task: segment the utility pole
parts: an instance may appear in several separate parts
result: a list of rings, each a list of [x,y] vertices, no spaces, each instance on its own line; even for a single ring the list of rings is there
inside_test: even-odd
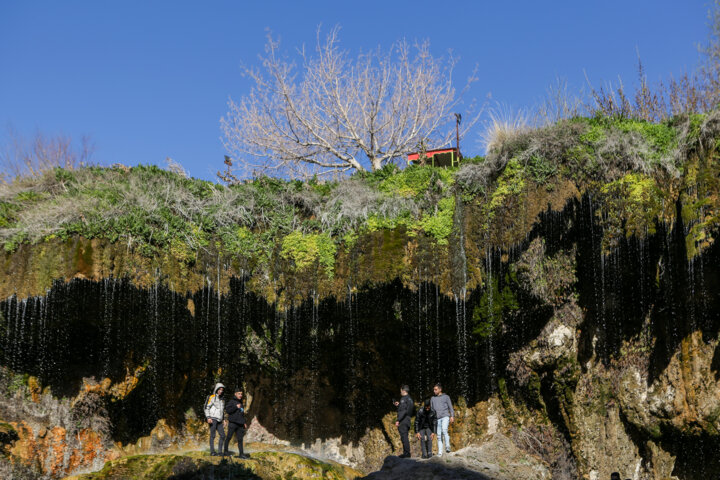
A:
[[[459,113],[455,113],[456,121],[456,146],[458,158],[458,162],[460,161],[459,134],[459,126],[461,122],[463,116]]]

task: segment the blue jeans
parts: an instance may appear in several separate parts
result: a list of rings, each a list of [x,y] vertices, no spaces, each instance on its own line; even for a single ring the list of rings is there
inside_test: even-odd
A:
[[[450,417],[444,417],[437,420],[437,429],[436,433],[438,446],[438,455],[442,455],[444,451],[443,448],[443,434],[445,439],[446,448],[449,453],[450,449],[450,440],[448,430],[449,425]]]

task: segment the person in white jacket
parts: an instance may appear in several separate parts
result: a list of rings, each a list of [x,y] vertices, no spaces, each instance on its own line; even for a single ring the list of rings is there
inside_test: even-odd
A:
[[[224,412],[224,402],[222,396],[225,386],[221,383],[217,383],[213,390],[213,394],[209,395],[206,400],[204,410],[205,417],[210,429],[210,456],[216,456],[221,454],[225,438],[225,434],[223,426]],[[214,440],[216,431],[219,437],[218,452],[214,450]]]

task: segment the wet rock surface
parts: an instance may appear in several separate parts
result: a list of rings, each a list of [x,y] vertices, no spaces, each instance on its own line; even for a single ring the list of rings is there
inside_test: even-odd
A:
[[[252,480],[297,479],[350,480],[359,477],[361,473],[350,468],[331,462],[325,462],[294,453],[269,450],[253,451],[253,445],[248,445],[249,459],[241,459],[234,457],[213,457],[205,452],[192,452],[180,454],[140,455],[125,457],[108,463],[98,472],[67,477],[67,480],[121,480],[134,479],[163,480],[167,479],[200,480],[222,479],[231,480]]]

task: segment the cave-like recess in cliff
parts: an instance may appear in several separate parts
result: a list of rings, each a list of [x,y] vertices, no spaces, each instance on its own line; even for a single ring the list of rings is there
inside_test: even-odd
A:
[[[429,394],[433,383],[442,380],[450,391],[463,393],[471,402],[486,394],[488,379],[481,376],[476,364],[466,365],[458,357],[458,330],[467,302],[442,297],[435,286],[425,282],[414,292],[397,282],[351,294],[343,301],[310,299],[283,312],[246,290],[243,279],[233,278],[226,294],[220,294],[210,286],[193,294],[179,295],[160,283],[152,289],[139,289],[126,280],[107,279],[100,282],[79,279],[55,283],[46,296],[5,300],[0,307],[5,322],[2,335],[3,366],[38,377],[42,385],[49,385],[55,395],[74,396],[85,377],[108,378],[118,382],[139,366],[147,366],[136,388],[125,398],[110,405],[116,440],[127,442],[147,433],[161,417],[180,423],[189,407],[201,415],[201,406],[215,379],[233,388],[243,384],[253,396],[254,411],[261,422],[279,436],[299,440],[343,435],[347,439],[355,439],[369,427],[377,426],[384,413],[393,408],[391,403],[399,384],[410,383],[417,399]],[[466,358],[476,358],[475,348],[468,344]]]

